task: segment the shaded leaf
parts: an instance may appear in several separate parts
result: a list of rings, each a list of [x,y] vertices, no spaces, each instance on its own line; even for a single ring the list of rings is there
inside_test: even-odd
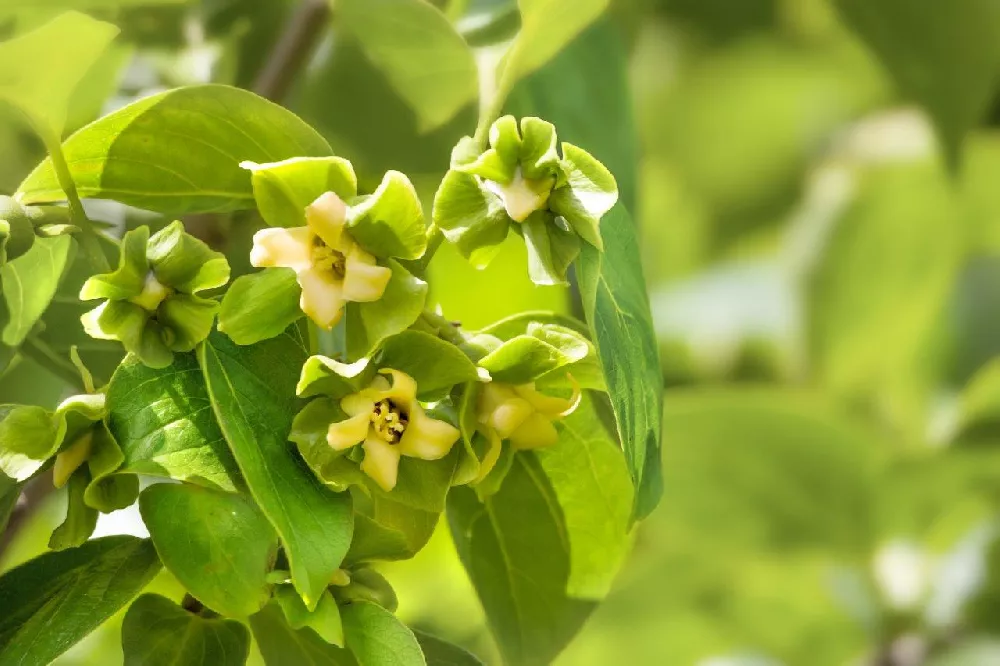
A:
[[[71,237],[66,235],[50,238],[38,238],[28,252],[0,267],[0,280],[3,286],[3,295],[7,302],[8,318],[3,328],[2,339],[5,345],[16,346],[21,344],[42,316],[55,295],[61,278],[69,262],[74,242]]]
[[[325,488],[296,454],[288,439],[293,419],[300,406],[294,394],[299,372],[306,358],[306,350],[297,329],[292,328],[281,336],[252,346],[240,347],[221,334],[213,334],[198,352],[216,416],[251,493],[278,533],[287,554],[295,587],[310,608],[314,608],[348,550],[353,528],[350,496],[344,493],[337,494]]]
[[[250,623],[255,639],[267,666],[285,666],[289,664],[308,664],[318,666],[357,666],[357,662],[348,650],[337,647],[326,642],[310,629],[293,629],[288,623],[282,610],[276,603],[272,603],[250,618]]]
[[[413,631],[424,654],[428,666],[482,666],[484,662],[462,648],[429,634],[418,631]]]
[[[427,666],[420,647],[413,633],[389,611],[374,603],[363,601],[357,601],[341,609],[347,646],[351,651],[360,666]]]
[[[248,658],[250,646],[250,633],[241,622],[222,618],[208,619],[187,611],[166,598],[155,594],[147,594],[138,598],[131,606],[125,616],[122,627],[122,644],[125,666],[172,666],[179,663],[188,666],[242,666]]]
[[[44,554],[5,573],[0,579],[0,606],[6,610],[0,617],[0,664],[47,664],[63,653],[130,602],[158,572],[160,565],[151,541],[128,536],[113,536],[90,541],[77,548]],[[68,608],[74,612],[62,612]]]

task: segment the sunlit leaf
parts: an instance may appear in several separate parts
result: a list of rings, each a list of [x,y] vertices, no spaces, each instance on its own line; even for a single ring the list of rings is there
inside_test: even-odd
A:
[[[142,517],[162,561],[192,595],[212,610],[230,617],[244,618],[260,610],[270,597],[270,586],[266,580],[278,548],[277,536],[265,517],[250,499],[236,494],[211,490],[187,484],[157,484],[146,489],[139,498]]]
[[[290,112],[250,92],[221,85],[203,85],[172,90],[141,99],[82,128],[67,139],[62,146],[81,197],[111,199],[137,207],[173,215],[201,212],[215,212],[254,208],[250,171],[240,168],[240,162],[269,163],[297,156],[329,156],[329,146],[315,131]],[[64,199],[50,161],[46,161],[34,170],[18,188],[23,203],[53,202]]]

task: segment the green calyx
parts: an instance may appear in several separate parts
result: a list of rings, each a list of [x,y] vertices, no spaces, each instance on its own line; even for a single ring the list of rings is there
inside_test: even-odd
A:
[[[105,300],[81,318],[87,333],[95,338],[119,340],[129,352],[136,354],[149,367],[167,367],[172,361],[174,352],[190,351],[208,336],[219,306],[215,300],[199,296],[199,292],[223,286],[228,282],[230,270],[224,255],[213,251],[201,241],[186,233],[181,222],[174,222],[152,236],[145,226],[127,233],[122,241],[119,265],[115,271],[91,277],[81,288],[80,300]]]
[[[581,240],[601,250],[603,246],[599,229],[600,220],[617,202],[617,185],[611,173],[588,152],[564,142],[559,153],[555,126],[537,118],[525,117],[519,123],[511,116],[504,116],[493,124],[489,133],[489,146],[485,149],[470,137],[463,138],[453,150],[451,168],[435,195],[433,221],[466,258],[480,269],[488,264],[511,229],[523,236],[529,251],[529,274],[536,284],[559,284],[565,282],[566,270],[579,253]]]

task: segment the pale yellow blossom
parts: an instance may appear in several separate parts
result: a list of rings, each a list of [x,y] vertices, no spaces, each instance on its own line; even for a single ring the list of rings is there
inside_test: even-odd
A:
[[[575,386],[572,397],[564,398],[546,395],[538,391],[533,384],[514,385],[492,382],[484,386],[480,394],[477,407],[480,428],[490,440],[490,448],[481,464],[480,480],[492,469],[499,457],[502,440],[508,440],[515,451],[542,448],[556,444],[560,436],[553,423],[571,414],[579,404],[581,397],[580,387]]]
[[[405,456],[428,460],[437,460],[447,455],[460,435],[458,429],[445,422],[430,418],[416,399],[417,388],[414,380],[404,373],[389,369],[381,372],[392,377],[392,383],[382,376],[376,378],[369,387],[357,393],[345,396],[339,404],[349,418],[330,425],[327,437],[328,444],[334,449],[340,451],[362,444],[365,454],[360,468],[383,489],[389,491],[396,487],[400,457]]]
[[[268,228],[255,233],[250,259],[255,267],[282,267],[294,270],[302,290],[300,305],[303,312],[322,328],[330,329],[341,319],[345,302],[373,302],[381,298],[391,277],[391,269],[378,265],[374,256],[360,247],[344,227],[347,214],[347,206],[334,192],[327,192],[306,208],[307,226],[290,228]]]

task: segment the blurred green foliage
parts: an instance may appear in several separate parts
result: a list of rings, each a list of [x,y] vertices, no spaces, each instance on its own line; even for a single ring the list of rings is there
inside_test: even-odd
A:
[[[591,666],[625,663],[715,666],[864,664],[982,666],[1000,663],[1000,380],[991,362],[1000,352],[1000,136],[996,123],[1000,30],[995,3],[979,0],[618,0],[602,21],[514,87],[506,111],[556,120],[561,136],[593,152],[613,170],[641,231],[641,248],[660,346],[665,395],[662,504],[635,533],[635,548],[612,592],[557,664]],[[139,95],[177,84],[211,81],[252,87],[296,1],[194,0],[154,7],[115,8],[111,1],[0,5],[0,31],[11,36],[37,24],[50,8],[76,6],[120,25],[123,37],[73,95],[71,130]],[[390,168],[408,172],[428,202],[455,140],[474,129],[477,108],[463,99],[421,113],[375,64],[379,53],[332,25],[285,104],[320,130],[337,153],[354,161],[364,186]],[[445,530],[440,529],[417,559],[384,567],[401,600],[400,615],[418,628],[455,638],[490,663],[497,663],[482,614]],[[488,270],[475,271],[447,246],[431,264],[432,301],[471,329],[525,309],[575,310],[558,288],[535,287],[527,278],[523,245],[509,240]],[[0,399],[50,406],[71,391],[64,376],[40,354],[17,356],[0,380]],[[440,1],[459,34],[477,47],[511,36],[510,3],[499,0]],[[7,107],[0,108],[0,193],[10,193],[40,160],[44,151]],[[120,617],[59,660],[64,664],[118,663]],[[6,569],[40,550],[60,514],[56,495],[0,562]],[[233,257],[244,256],[257,221],[243,216],[204,227]],[[62,328],[79,314],[57,297],[41,338],[61,351],[73,343]],[[182,589],[163,572],[148,590],[177,599]],[[113,351],[95,346],[92,368],[113,368]],[[137,224],[137,212],[117,207],[112,214],[122,228]],[[103,529],[139,529],[117,515]]]

